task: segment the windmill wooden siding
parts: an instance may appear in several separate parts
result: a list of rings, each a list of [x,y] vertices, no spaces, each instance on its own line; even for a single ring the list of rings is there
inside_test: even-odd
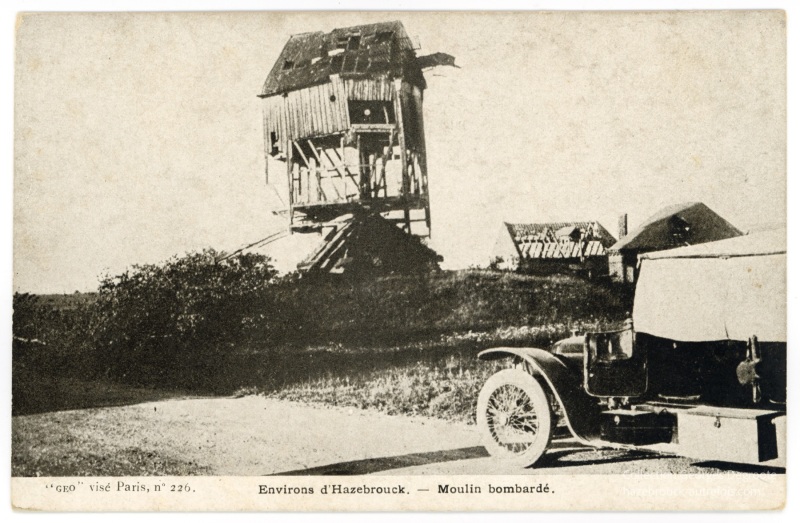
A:
[[[332,77],[330,83],[318,85],[278,95],[263,98],[263,119],[265,146],[269,151],[275,145],[281,154],[286,154],[285,140],[293,140],[331,135],[347,131],[351,126],[347,101],[382,101],[391,102],[397,98],[395,84],[387,77],[376,79],[343,79],[339,77]],[[403,120],[407,125],[405,140],[415,151],[424,144],[424,130],[422,124],[422,91],[403,81],[401,90],[407,95],[401,99]]]
[[[348,98],[355,101],[368,101],[373,100],[392,101],[396,94],[393,82],[386,76],[378,78],[352,79],[344,80]]]
[[[324,136],[346,131],[350,126],[347,102],[348,91],[345,81],[338,77],[331,79],[330,83],[323,84],[264,98],[264,123],[266,147],[271,150],[273,144],[278,147],[279,152],[286,155],[286,140],[292,141],[301,138]]]

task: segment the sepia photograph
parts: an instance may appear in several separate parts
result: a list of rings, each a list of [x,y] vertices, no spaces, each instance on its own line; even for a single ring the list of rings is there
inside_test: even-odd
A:
[[[13,310],[11,352],[11,496],[16,509],[53,510],[694,510],[778,510],[785,504],[787,369],[787,14],[779,9],[709,11],[339,12],[210,12],[18,13],[15,34],[13,168]],[[607,483],[614,496],[572,499],[571,485]]]

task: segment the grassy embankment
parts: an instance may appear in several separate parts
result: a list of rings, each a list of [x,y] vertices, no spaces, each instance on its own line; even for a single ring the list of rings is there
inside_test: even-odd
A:
[[[188,311],[191,332],[177,333],[185,325],[159,317],[158,312],[176,308],[159,297],[149,312],[147,303],[134,302],[135,314],[118,304],[125,300],[94,295],[17,299],[15,305],[14,382],[14,414],[129,403],[182,394],[232,394],[261,393],[283,399],[376,409],[391,413],[408,413],[469,421],[480,384],[502,364],[477,361],[477,351],[496,345],[545,346],[575,330],[602,329],[622,319],[625,305],[609,288],[568,275],[532,276],[481,271],[459,271],[423,276],[399,276],[370,281],[282,281],[260,291],[266,300],[237,302],[238,311],[222,300],[217,307],[228,310],[228,316],[197,325],[197,316],[217,318],[219,310]],[[210,337],[218,325],[237,325],[243,323],[254,325],[247,330],[228,330],[225,338]],[[128,316],[136,314],[143,316],[135,321]]]
[[[379,410],[392,414],[415,414],[473,423],[475,404],[480,387],[489,376],[508,362],[482,362],[475,357],[480,350],[497,345],[546,347],[575,329],[582,331],[608,328],[623,319],[625,306],[622,301],[611,289],[567,275],[533,276],[481,271],[463,271],[438,275],[428,281],[428,304],[436,311],[420,315],[397,334],[413,338],[412,332],[426,332],[425,339],[394,346],[383,344],[377,348],[352,346],[333,349],[342,357],[349,352],[352,362],[345,368],[334,368],[317,376],[276,386],[267,381],[258,389],[275,398]],[[405,292],[395,288],[386,294],[389,300],[403,300]]]

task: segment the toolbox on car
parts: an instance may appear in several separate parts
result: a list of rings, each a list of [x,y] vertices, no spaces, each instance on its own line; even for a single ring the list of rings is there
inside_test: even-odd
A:
[[[778,458],[778,441],[777,426],[773,421],[783,413],[775,411],[756,409],[727,408],[706,406],[699,406],[678,413],[678,443],[681,449],[681,454],[690,457],[708,460],[717,460],[741,463],[757,464]]]

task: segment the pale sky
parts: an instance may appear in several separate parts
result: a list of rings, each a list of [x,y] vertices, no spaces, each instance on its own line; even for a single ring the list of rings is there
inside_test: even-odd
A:
[[[502,221],[598,220],[616,237],[617,215],[628,211],[632,228],[663,206],[684,201],[702,201],[740,228],[785,221],[786,131],[785,30],[780,12],[608,13],[403,14],[170,14],[38,15],[26,17],[18,29],[16,76],[14,290],[33,292],[68,292],[94,289],[102,272],[118,273],[133,263],[150,263],[206,247],[229,250],[257,240],[285,224],[272,213],[278,201],[264,183],[264,160],[259,91],[267,74],[290,34],[398,18],[422,46],[419,54],[440,51],[454,55],[460,69],[442,68],[426,73],[425,118],[433,224],[432,246],[444,257],[446,269],[487,262]]]

